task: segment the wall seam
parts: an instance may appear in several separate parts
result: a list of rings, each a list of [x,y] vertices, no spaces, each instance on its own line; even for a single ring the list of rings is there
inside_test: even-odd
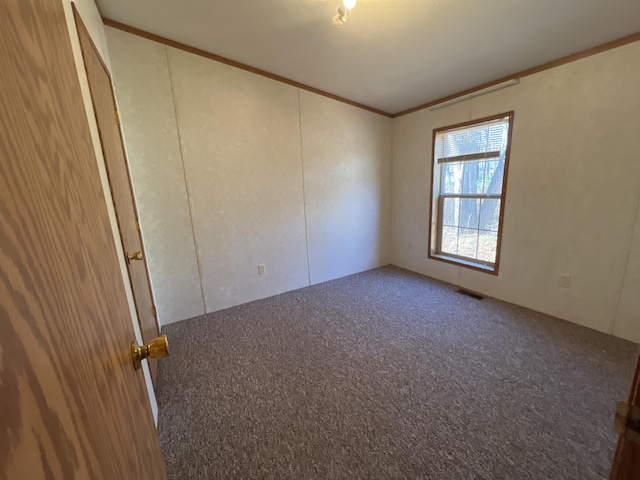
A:
[[[201,263],[199,246],[197,241],[192,201],[185,163],[183,147],[183,142],[179,120],[177,103],[174,88],[174,80],[168,50],[169,47],[165,45],[165,53],[167,61],[173,106],[180,153],[180,157],[188,204],[189,212],[189,216],[196,259],[200,283],[200,288],[204,312],[205,314],[208,313],[205,299],[204,288],[204,280]]]
[[[305,240],[307,264],[308,280],[308,285],[311,286],[311,277],[309,253],[308,224],[307,219],[306,192],[305,185],[304,164],[303,141],[302,127],[301,108],[301,92],[299,88],[297,89],[298,97],[298,106],[299,128],[300,155],[301,161],[301,171],[303,202],[304,221],[305,231]]]
[[[633,217],[630,236],[628,245],[626,258],[624,266],[623,273],[618,294],[618,298],[611,322],[608,332],[613,335],[615,328],[622,299],[622,295],[628,271],[630,258],[631,258],[631,251],[633,244],[633,240],[636,234],[636,225],[638,225],[638,221],[640,214],[640,195],[639,193],[636,203],[635,215]]]

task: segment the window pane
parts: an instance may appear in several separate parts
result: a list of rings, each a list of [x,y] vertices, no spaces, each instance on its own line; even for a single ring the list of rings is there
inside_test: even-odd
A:
[[[481,201],[480,212],[480,217],[479,228],[482,230],[487,230],[498,231],[500,208],[500,199],[485,199]]]
[[[464,198],[460,200],[459,225],[461,227],[465,227],[470,228],[477,229],[479,224],[479,209],[480,199],[470,199]]]
[[[476,255],[478,238],[478,231],[471,229],[459,228],[458,245],[458,249],[457,254],[461,256],[475,259]]]
[[[480,162],[479,163],[479,175],[477,191],[478,194],[484,194],[485,192],[485,183],[487,172],[487,163],[486,161],[482,161]]]
[[[444,164],[442,171],[443,176],[442,187],[442,193],[447,194],[458,194],[462,193],[463,163],[451,163],[449,164]]]
[[[489,264],[495,264],[506,155],[508,147],[509,119],[505,117],[443,131],[437,131],[434,144],[434,160],[446,159],[436,165],[437,176],[433,178],[434,194],[433,200],[438,202],[439,208],[437,222],[433,227],[438,229],[439,249],[438,253]]]
[[[444,226],[442,229],[442,243],[441,247],[442,253],[457,254],[458,228],[456,227]]]
[[[484,182],[483,170],[481,170],[480,165],[486,162],[472,161],[465,161],[463,164],[462,193],[465,194],[483,194]]]
[[[504,169],[504,157],[501,157],[500,160],[491,161],[487,162],[487,169],[484,181],[484,193],[492,195],[500,195],[502,192],[502,184]]]
[[[490,232],[480,231],[479,235],[478,244],[478,255],[476,259],[492,263],[495,263],[497,246],[497,232]]]
[[[452,226],[458,227],[459,212],[460,206],[460,198],[446,198],[442,200],[444,201],[443,210],[443,217],[442,221],[443,225]]]

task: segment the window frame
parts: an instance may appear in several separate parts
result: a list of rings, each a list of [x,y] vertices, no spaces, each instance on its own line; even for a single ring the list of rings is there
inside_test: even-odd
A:
[[[433,129],[431,147],[431,166],[429,222],[428,251],[428,258],[434,260],[483,272],[497,276],[499,272],[507,189],[512,137],[514,124],[514,110],[503,113]],[[434,179],[436,171],[436,141],[438,134],[451,130],[474,126],[504,118],[508,119],[507,147],[506,145],[502,189],[500,195],[473,194],[441,194],[438,189],[438,195],[434,197],[434,186],[436,182],[441,185],[442,179],[441,170],[437,170],[438,178]],[[499,223],[498,227],[496,249],[496,258],[493,266],[487,262],[447,253],[437,253],[441,245],[443,209],[444,197],[465,198],[500,199]]]

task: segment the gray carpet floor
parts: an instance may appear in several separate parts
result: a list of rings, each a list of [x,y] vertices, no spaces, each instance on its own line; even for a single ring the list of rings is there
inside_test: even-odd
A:
[[[238,479],[544,479],[607,479],[617,437],[612,424],[616,403],[626,398],[638,350],[637,345],[488,297],[480,301],[457,293],[452,286],[394,267],[385,267],[165,326],[162,331],[170,336],[171,357],[160,361],[158,377],[159,433],[170,480],[229,478]]]

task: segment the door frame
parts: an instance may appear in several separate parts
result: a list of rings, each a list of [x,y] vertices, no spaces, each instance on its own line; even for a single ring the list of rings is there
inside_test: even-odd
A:
[[[619,435],[615,453],[610,473],[609,480],[635,480],[640,478],[640,444],[634,443],[623,436]],[[639,356],[637,365],[627,401],[628,404],[640,407],[640,356]]]
[[[79,39],[80,31],[86,36],[93,51],[100,63],[109,81],[111,97],[113,101],[114,115],[118,115],[118,135],[128,179],[128,190],[137,224],[137,234],[144,257],[144,269],[147,281],[148,291],[154,312],[154,317],[157,336],[161,334],[161,327],[158,320],[156,304],[151,284],[151,280],[143,237],[141,232],[139,212],[135,197],[129,164],[128,156],[126,151],[113,80],[111,73],[93,39],[81,15],[75,2],[70,2],[76,28],[76,34],[80,48],[82,63],[89,91],[89,102],[91,102],[92,118],[95,123],[99,139],[99,146],[107,177],[107,185],[110,193],[109,200],[113,206],[116,220],[117,233],[122,250],[122,259],[124,263],[136,313],[137,322],[141,333],[141,343],[145,343],[152,338],[144,338],[145,327],[142,322],[142,313],[139,306],[139,302],[136,298],[130,266],[125,258],[127,250],[121,230],[121,220],[118,215],[111,188],[112,180],[107,165],[103,140],[103,135],[94,105],[92,87],[86,69],[86,55],[82,48],[82,44]],[[152,383],[155,387],[154,375],[150,372]]]
[[[131,319],[136,341],[142,345],[142,334],[135,305],[123,248],[110,189],[105,161],[103,155],[95,113],[91,99],[87,73],[85,68],[77,25],[74,16],[74,9],[78,10],[78,15],[82,15],[81,10],[90,9],[89,4],[72,2],[64,0],[63,5],[67,28],[75,63],[76,71],[83,97],[83,101],[101,181],[103,193],[107,207],[113,235],[113,240],[117,253],[121,272],[129,307]],[[147,363],[142,361],[142,370],[145,380],[150,405],[152,410],[154,421],[157,426],[158,418],[158,407],[150,372]],[[86,29],[90,39],[95,44],[94,37],[89,29]],[[95,8],[95,16],[101,18],[94,3],[90,5]],[[87,17],[92,14],[87,10]],[[99,27],[104,28],[103,22]]]

